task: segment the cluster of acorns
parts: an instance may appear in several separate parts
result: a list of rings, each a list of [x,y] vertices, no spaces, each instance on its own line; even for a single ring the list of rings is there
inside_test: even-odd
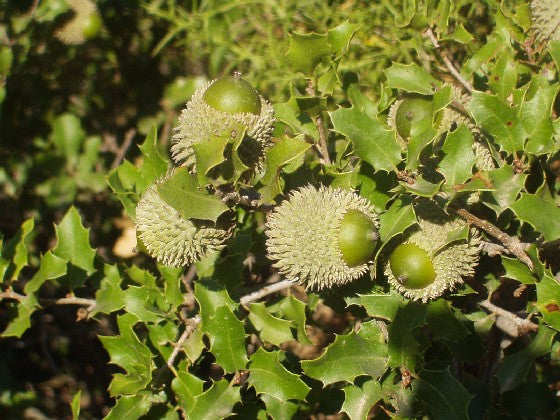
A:
[[[138,204],[136,211],[136,224],[139,242],[143,244],[147,252],[166,265],[185,266],[223,248],[233,231],[232,225],[220,226],[216,223],[186,218],[181,213],[162,198],[161,193],[174,174],[196,173],[197,163],[194,149],[203,142],[211,141],[225,131],[244,128],[251,152],[245,163],[255,171],[262,169],[265,149],[271,145],[273,117],[272,107],[245,81],[236,75],[207,83],[196,91],[181,115],[173,137],[171,153],[176,164],[181,166],[150,186]],[[348,283],[364,275],[369,269],[378,246],[378,215],[369,201],[352,191],[322,186],[318,188],[309,185],[291,192],[288,198],[267,215],[266,232],[267,253],[280,274],[311,289],[318,290]],[[428,301],[463,283],[463,277],[472,275],[478,259],[480,240],[474,229],[454,240],[449,240],[450,235],[465,224],[444,214],[437,206],[420,205],[416,208],[419,219],[417,229],[403,238],[400,244],[385,247],[386,274],[392,286],[410,299]]]

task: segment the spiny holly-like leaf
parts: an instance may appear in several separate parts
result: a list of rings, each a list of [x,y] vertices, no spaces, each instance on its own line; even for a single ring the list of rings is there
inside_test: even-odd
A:
[[[183,303],[183,296],[180,285],[181,283],[181,277],[183,270],[182,268],[163,266],[165,265],[158,264],[158,268],[163,278],[165,284],[164,289],[165,301],[174,306],[178,306]]]
[[[353,382],[354,378],[360,375],[368,375],[377,378],[385,372],[387,365],[387,347],[377,326],[374,322],[363,323],[359,332],[336,336],[335,340],[319,358],[302,362],[302,367],[306,374],[321,381],[326,385],[340,381]]]
[[[306,329],[306,311],[307,305],[301,301],[292,296],[288,296],[280,301],[278,304],[282,316],[290,320],[295,325],[297,332],[297,339],[299,343],[306,344],[312,344],[312,343],[307,336]]]
[[[248,380],[249,384],[254,387],[258,394],[267,394],[285,402],[291,399],[296,400],[303,400],[310,389],[297,375],[288,371],[279,361],[280,351],[267,352],[261,347],[251,357],[250,368],[250,374]]]
[[[385,210],[387,204],[392,197],[389,191],[397,185],[395,174],[393,172],[389,173],[382,171],[374,171],[370,165],[362,164],[357,178],[360,185],[360,195],[365,198],[367,198],[377,211],[381,213]]]
[[[560,331],[560,283],[553,277],[547,274],[546,273],[538,284],[537,282],[537,307],[541,313],[544,321],[558,331]]]
[[[119,366],[127,372],[127,375],[119,374],[115,375],[109,387],[112,396],[116,396],[122,394],[133,394],[144,388],[151,381],[152,354],[149,348],[141,342],[133,331],[133,327],[137,320],[136,316],[128,313],[118,317],[117,320],[120,336],[98,336],[110,356],[110,362]]]
[[[214,382],[211,388],[202,394],[195,397],[195,402],[191,409],[187,411],[188,417],[194,419],[217,420],[228,417],[233,411],[233,407],[240,399],[240,388],[229,385],[228,381],[224,379],[218,382]]]
[[[237,305],[231,298],[224,287],[213,280],[208,279],[204,279],[196,282],[194,293],[200,307],[200,314],[203,321],[209,321],[210,319],[220,307],[227,306],[232,311],[236,310]]]
[[[265,394],[261,394],[260,398],[264,403],[266,407],[267,414],[271,416],[275,420],[290,419],[294,418],[299,408],[299,404],[295,402],[291,401],[285,401],[277,398],[271,395]]]
[[[145,182],[149,185],[154,180],[164,175],[167,171],[170,162],[162,156],[157,147],[157,127],[153,125],[147,135],[143,143],[139,147],[142,154],[142,164],[140,167],[140,172]]]
[[[478,125],[491,135],[503,151],[512,154],[523,149],[525,137],[523,126],[514,109],[509,106],[496,96],[476,91],[472,95],[472,100],[468,107]]]
[[[517,72],[517,63],[513,57],[511,51],[507,50],[499,56],[490,74],[488,83],[493,92],[497,94],[502,99],[506,99],[513,91],[516,87],[518,77]]]
[[[486,191],[482,193],[482,200],[499,215],[505,210],[509,208],[514,201],[516,200],[519,193],[524,187],[527,174],[517,173],[512,166],[505,165],[500,168],[488,172],[487,175],[493,187],[493,191]]]
[[[338,59],[344,55],[348,50],[349,45],[354,33],[358,30],[358,26],[345,21],[343,23],[328,31],[327,36],[331,49],[334,54],[336,59]]]
[[[171,385],[179,404],[183,410],[191,410],[194,406],[195,398],[201,394],[202,394],[204,381],[186,371],[179,371],[177,377],[174,378]]]
[[[233,372],[239,370],[244,369],[248,361],[246,353],[244,325],[227,306],[222,306],[217,309],[215,313],[203,322],[202,329],[204,333],[209,336],[211,344],[211,350],[215,357],[218,364],[227,372]]]
[[[352,385],[342,388],[345,395],[345,399],[341,409],[341,411],[346,413],[350,418],[352,420],[367,420],[369,412],[373,405],[383,398],[384,394],[380,383],[375,380],[368,380],[360,386]]]
[[[503,255],[501,257],[502,264],[506,272],[504,276],[520,282],[526,284],[534,284],[536,281],[535,277],[533,277],[532,272],[527,265],[521,262],[516,258],[510,258]]]
[[[157,351],[161,354],[163,358],[167,360],[170,356],[173,350],[173,346],[169,343],[174,343],[178,336],[178,326],[172,321],[164,321],[157,324],[147,324],[146,327],[148,331],[148,338]]]
[[[443,180],[436,184],[426,180],[426,179],[421,176],[417,177],[409,182],[402,181],[398,182],[403,186],[406,191],[411,193],[417,196],[424,197],[432,197],[439,192]]]
[[[452,376],[448,370],[424,370],[419,375],[419,379],[413,382],[412,388],[415,394],[427,407],[431,411],[433,418],[464,420],[468,420],[468,406],[472,397],[456,378]]]
[[[424,118],[420,120],[412,122],[410,133],[410,138],[406,150],[407,154],[406,169],[411,170],[417,169],[420,162],[420,157],[424,149],[438,136],[438,132],[433,125],[432,118]]]
[[[495,57],[501,53],[504,47],[502,42],[498,42],[494,40],[487,42],[477,51],[468,59],[461,70],[461,74],[464,76],[468,76],[472,75],[476,71],[480,70],[483,64],[487,63]]]
[[[289,341],[294,339],[291,328],[291,324],[289,321],[275,317],[268,312],[264,303],[254,303],[250,305],[249,318],[251,322],[259,332],[259,335],[262,340],[278,346],[285,341]]]
[[[296,105],[294,100],[291,97],[287,102],[274,104],[274,111],[276,120],[283,123],[292,129],[296,135],[303,134],[308,136],[316,141],[320,138],[316,126],[308,115],[300,113],[299,109]],[[292,91],[292,96],[296,96],[296,93]]]
[[[291,69],[301,72],[308,76],[313,74],[315,68],[323,58],[330,54],[331,48],[326,34],[319,34],[315,33],[309,34],[304,34],[294,33],[289,35],[289,48],[285,55]]]
[[[411,370],[415,368],[417,360],[420,354],[420,345],[413,335],[413,331],[425,323],[427,309],[426,305],[414,302],[410,302],[399,309],[393,321],[389,326],[388,331],[389,336],[388,343],[389,367],[404,367]]]
[[[527,152],[539,155],[549,153],[555,150],[556,145],[553,138],[554,134],[554,129],[551,116],[555,99],[558,93],[559,87],[558,83],[550,86],[548,81],[544,75],[536,75],[531,82],[529,90],[534,92],[530,98],[528,93],[520,107],[521,120],[529,138],[525,146]]]
[[[354,107],[352,108],[340,108],[334,112],[330,112],[331,119],[334,126],[334,130],[348,137],[352,142],[354,149],[356,155],[371,165],[377,170],[384,170],[388,172],[396,170],[396,166],[401,160],[401,156],[400,149],[396,142],[392,131],[386,130],[382,127],[381,123],[376,119]]]
[[[40,266],[38,271],[34,275],[24,286],[24,294],[31,294],[37,291],[46,280],[55,279],[64,275],[67,271],[67,261],[54,255],[53,255],[51,251],[47,251],[41,258]]]
[[[360,305],[364,307],[369,315],[376,319],[379,318],[392,321],[397,313],[401,304],[403,303],[403,299],[401,295],[393,294],[367,294],[365,295],[359,295],[356,297],[349,297],[345,299],[348,306],[349,305]]]
[[[387,83],[389,87],[403,90],[407,92],[417,93],[427,95],[432,95],[437,82],[429,73],[414,63],[408,64],[393,63],[393,65],[384,71],[387,78]]]
[[[4,278],[4,281],[13,280],[17,278],[22,268],[28,264],[28,243],[30,240],[30,234],[33,230],[34,226],[34,219],[27,219],[21,226],[15,235],[9,240],[3,243],[0,242],[1,247],[0,268],[0,283]]]
[[[104,277],[101,281],[100,285],[95,295],[96,300],[96,304],[90,316],[93,316],[98,313],[104,313],[108,314],[124,307],[125,303],[124,296],[124,292],[121,287],[122,275],[116,265],[105,264],[104,271]]]
[[[454,185],[462,184],[472,176],[472,170],[475,160],[474,153],[472,149],[473,139],[473,135],[465,125],[461,124],[458,129],[448,135],[444,145],[442,149],[445,154],[439,165],[439,170],[447,180],[443,187],[447,190],[451,190]]]
[[[293,138],[289,137],[283,137],[273,146],[266,151],[267,163],[266,171],[260,182],[264,187],[259,190],[261,193],[263,202],[272,202],[276,196],[282,193],[281,177],[281,169],[287,165],[300,160],[303,164],[303,157],[305,153],[312,145],[305,142],[301,136]]]
[[[560,237],[560,209],[554,200],[537,196],[533,194],[522,193],[520,198],[512,204],[510,207],[519,219],[532,225],[538,232],[542,233],[546,241],[552,241]]]
[[[34,311],[39,308],[39,304],[35,296],[29,295],[17,303],[9,304],[15,314],[11,318],[9,323],[5,330],[1,334],[2,337],[21,337],[24,332],[31,326],[30,318]]]
[[[53,251],[54,255],[66,260],[72,265],[81,269],[90,275],[95,269],[93,265],[96,253],[91,247],[89,243],[89,230],[82,225],[81,218],[76,208],[72,206],[68,211],[60,223],[55,228],[57,240],[57,245]],[[85,277],[79,282],[73,282],[72,286],[77,287],[81,285],[85,279]]]
[[[496,375],[499,381],[502,392],[514,389],[524,380],[535,359],[551,351],[552,343],[554,337],[557,332],[545,326],[540,326],[537,334],[530,344],[521,350],[513,354],[507,356],[503,359]]]
[[[156,298],[158,297],[154,295],[160,293],[158,289],[151,289],[147,287],[143,287],[129,286],[124,292],[124,300],[126,312],[135,315],[139,321],[156,323],[163,319],[164,313],[159,309],[155,303]]]
[[[447,301],[443,299],[438,299],[429,303],[426,318],[428,325],[435,338],[456,342],[462,339],[468,334],[468,330],[466,328],[456,317],[452,309],[452,305]]]
[[[195,175],[189,174],[185,167],[176,170],[171,177],[167,178],[164,182],[157,184],[157,190],[161,199],[172,207],[185,219],[196,219],[207,220],[215,222],[220,215],[229,210],[226,204],[218,197],[210,193],[203,187],[199,185]]]
[[[381,242],[387,242],[392,238],[397,235],[404,232],[408,228],[417,222],[413,207],[412,206],[410,200],[398,198],[387,211],[380,216],[380,226],[379,231]]]
[[[148,412],[152,404],[150,397],[144,393],[131,396],[122,396],[118,398],[115,405],[104,419],[109,420],[136,419],[139,419]]]

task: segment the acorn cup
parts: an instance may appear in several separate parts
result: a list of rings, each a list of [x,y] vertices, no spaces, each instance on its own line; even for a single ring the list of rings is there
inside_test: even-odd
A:
[[[353,192],[341,189],[322,186],[318,188],[308,185],[292,192],[286,201],[282,203],[269,215],[266,225],[266,243],[268,255],[281,275],[305,285],[309,289],[319,290],[348,283],[360,277],[368,271],[368,263],[376,247],[378,235],[377,231],[378,217],[371,204],[364,198]]]
[[[99,34],[102,26],[102,20],[95,2],[90,0],[65,0],[74,14],[71,19],[67,22],[55,32],[55,37],[67,45],[78,45],[82,44],[87,40],[93,38]]]
[[[251,172],[258,171],[262,167],[265,149],[271,145],[272,129],[274,118],[272,105],[258,94],[249,83],[243,80],[237,72],[236,75],[208,82],[195,91],[192,97],[187,103],[180,116],[172,140],[171,152],[174,162],[178,165],[187,167],[190,172],[197,172],[195,149],[197,145],[205,145],[219,138],[228,138],[229,143],[236,143],[235,152],[244,168]]]
[[[207,221],[185,218],[173,207],[162,199],[158,191],[158,185],[162,184],[172,176],[172,171],[163,178],[150,185],[136,207],[136,224],[138,243],[142,245],[147,253],[165,265],[177,267],[182,267],[202,259],[211,253],[223,249],[232,232],[231,226],[228,222],[214,223]]]
[[[472,276],[479,259],[481,240],[479,233],[475,228],[469,228],[465,222],[459,219],[450,217],[434,206],[429,205],[417,210],[418,216],[418,228],[401,243],[397,245],[389,251],[384,271],[391,286],[409,299],[424,302],[441,297],[447,290],[452,290],[464,283],[462,278]]]
[[[538,43],[546,43],[553,40],[560,40],[560,2],[557,0],[533,0],[531,3],[531,13],[532,27],[531,29]]]

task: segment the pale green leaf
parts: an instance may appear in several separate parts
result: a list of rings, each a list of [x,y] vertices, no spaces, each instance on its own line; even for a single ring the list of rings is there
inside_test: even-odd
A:
[[[57,117],[53,124],[53,130],[51,136],[51,140],[62,155],[66,158],[68,167],[73,167],[77,163],[82,142],[85,138],[85,133],[81,126],[80,120],[74,114],[67,113]]]
[[[370,316],[377,319],[383,319],[388,321],[392,321],[397,313],[403,301],[402,295],[392,294],[367,294],[365,295],[359,295],[356,297],[349,297],[345,299],[348,306],[349,305],[360,305],[364,307],[368,314]]]
[[[317,65],[323,58],[330,54],[331,48],[327,35],[314,33],[310,34],[304,34],[294,33],[289,35],[289,48],[285,55],[289,65],[292,70],[299,71],[307,75],[312,75]]]
[[[547,274],[542,277],[541,281],[537,283],[537,307],[541,313],[544,321],[558,331],[560,331],[560,281]]]
[[[63,259],[53,255],[51,251],[47,251],[41,258],[39,269],[28,282],[24,285],[24,294],[31,294],[37,291],[46,280],[55,279],[60,277],[67,273],[67,262]]]
[[[430,95],[434,93],[434,87],[438,84],[431,74],[414,63],[408,64],[393,63],[393,65],[384,71],[387,78],[387,85],[392,88],[403,90],[407,92],[417,93],[425,95]]]
[[[151,400],[147,394],[137,394],[139,395],[127,396],[122,396],[118,398],[115,405],[103,420],[124,420],[122,419],[133,420],[138,419],[148,412],[152,404]]]
[[[182,409],[187,411],[191,409],[194,405],[196,397],[202,394],[204,381],[186,371],[179,371],[177,377],[174,378],[171,384],[172,389]]]
[[[15,312],[15,316],[10,316],[10,320],[8,325],[4,331],[0,335],[3,337],[21,337],[24,332],[31,326],[31,316],[35,310],[39,308],[38,300],[34,296],[30,295],[16,303],[10,304]]]
[[[124,297],[124,292],[121,287],[122,276],[117,265],[110,265],[106,264],[104,268],[104,277],[101,281],[100,285],[95,295],[96,300],[96,304],[93,310],[89,315],[93,317],[96,313],[103,313],[108,314],[123,308],[125,304]]]
[[[327,38],[331,47],[331,50],[334,54],[336,59],[341,58],[348,50],[349,45],[352,38],[354,34],[358,29],[358,25],[352,24],[348,22],[350,21],[345,21],[334,28],[328,31]]]
[[[501,256],[502,264],[507,273],[503,276],[517,281],[524,284],[534,284],[536,281],[532,274],[532,272],[527,265],[521,262],[516,258],[510,258],[503,255]]]
[[[488,172],[489,179],[493,187],[493,191],[486,191],[482,193],[482,200],[499,215],[505,210],[508,209],[515,200],[520,192],[524,187],[527,174],[520,173],[516,172],[512,166],[506,165]]]
[[[21,226],[15,235],[7,241],[3,243],[0,242],[1,248],[1,256],[6,262],[0,270],[0,280],[13,280],[17,278],[22,268],[28,264],[28,246],[31,239],[30,235],[33,231],[34,227],[34,219],[27,219]]]
[[[77,390],[79,391],[73,397],[70,406],[71,404],[72,419],[75,420],[79,420],[80,410],[81,394],[81,390]]]
[[[124,292],[124,303],[126,312],[135,315],[140,320],[144,322],[151,322],[156,323],[160,321],[164,315],[160,309],[155,305],[153,293],[154,289],[150,289],[147,287],[143,287],[129,286]]]

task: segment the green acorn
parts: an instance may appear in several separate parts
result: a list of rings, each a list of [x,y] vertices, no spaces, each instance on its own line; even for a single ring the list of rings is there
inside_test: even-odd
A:
[[[537,41],[541,43],[553,40],[560,40],[560,2],[557,0],[533,0],[531,3],[531,8],[532,30]]]
[[[66,0],[70,8],[74,13],[73,17],[55,32],[55,36],[62,42],[68,45],[78,45],[82,44],[87,40],[93,38],[99,34],[102,26],[102,20],[95,3],[90,0]]]
[[[221,250],[225,246],[226,240],[231,236],[231,230],[221,228],[207,222],[187,219],[181,216],[178,211],[164,201],[158,193],[157,185],[168,179],[169,175],[150,185],[136,207],[136,226],[139,243],[143,244],[148,254],[154,257],[160,262],[166,265],[180,267],[190,264],[203,258],[212,252]]]
[[[321,186],[317,189],[310,185],[292,192],[287,200],[280,205],[268,216],[266,244],[269,258],[276,262],[272,265],[278,268],[279,273],[290,279],[301,282],[308,288],[317,290],[347,283],[362,276],[368,269],[368,265],[377,243],[377,215],[372,206],[367,200],[353,192],[341,189]]]
[[[466,239],[460,235],[449,243],[449,236],[467,226],[464,221],[447,216],[441,211],[434,210],[435,206],[428,205],[417,210],[419,218],[418,227],[405,241],[394,248],[390,253],[385,266],[385,274],[393,287],[408,298],[425,302],[438,297],[447,291],[455,288],[463,283],[463,277],[473,276],[475,267],[478,262],[481,243],[481,239],[477,229],[470,228]]]
[[[196,172],[196,163],[193,145],[207,141],[218,136],[235,133],[240,123],[246,130],[246,135],[238,149],[239,156],[245,165],[253,170],[261,168],[264,157],[264,150],[271,144],[272,132],[272,127],[274,120],[272,105],[263,98],[237,73],[232,77],[226,77],[208,82],[196,90],[179,117],[178,124],[172,139],[171,153],[175,163],[181,166],[186,166],[191,172]]]

